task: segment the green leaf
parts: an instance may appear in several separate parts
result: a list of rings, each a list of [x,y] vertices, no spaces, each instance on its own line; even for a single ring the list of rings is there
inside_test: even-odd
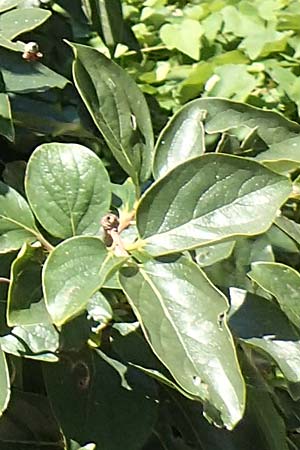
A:
[[[133,369],[118,361],[108,357],[99,351],[91,353],[85,352],[77,352],[69,359],[62,359],[58,364],[44,365],[44,372],[48,394],[54,410],[65,436],[78,442],[82,445],[88,442],[95,442],[98,449],[115,450],[125,449],[140,450],[151,432],[152,427],[156,421],[158,404],[155,402],[156,394],[154,383],[145,376]],[[72,408],[65,407],[72,404]]]
[[[276,215],[277,210],[287,198],[291,189],[289,180],[250,160],[222,154],[207,154],[181,164],[151,186],[142,198],[137,210],[137,225],[141,238],[146,240],[146,249],[154,255],[188,249],[241,235],[248,236],[264,232],[269,228]]]
[[[248,59],[240,50],[233,50],[224,53],[218,54],[207,61],[202,61],[194,65],[192,69],[179,85],[178,94],[182,104],[191,99],[199,96],[203,89],[204,85],[214,73],[214,72],[218,66],[227,65],[242,65],[249,63]]]
[[[104,295],[100,292],[96,292],[90,299],[88,302],[87,307],[88,318],[92,318],[95,322],[100,322],[101,325],[105,325],[111,321],[113,317],[113,312],[112,308],[110,304]]]
[[[257,59],[259,56],[264,57],[268,55],[273,52],[283,52],[287,44],[288,40],[291,35],[291,32],[279,32],[273,29],[261,28],[262,29],[257,29],[255,33],[249,34],[242,42],[239,47],[244,50],[249,57],[253,60]]]
[[[2,13],[6,11],[7,10],[15,8],[18,5],[19,1],[20,0],[1,0],[0,5],[0,13]]]
[[[0,349],[0,381],[1,379],[0,386],[0,415],[1,417],[4,411],[5,411],[8,405],[10,397],[10,378],[7,364],[5,354],[1,348]]]
[[[255,77],[248,72],[249,66],[242,64],[227,64],[216,68],[212,79],[215,81],[210,89],[209,86],[210,80],[207,82],[206,91],[208,91],[208,95],[212,97],[223,97],[238,101],[246,101],[251,92],[253,91],[257,84]]]
[[[230,241],[221,243],[209,246],[205,246],[196,250],[196,261],[199,266],[202,267],[210,266],[215,263],[224,259],[228,258],[231,254],[235,245],[235,241]]]
[[[122,5],[120,0],[99,0],[95,3],[98,3],[98,8],[99,20],[101,27],[102,32],[106,45],[113,50],[119,42],[120,43],[126,44],[127,48],[139,49],[139,45],[137,40],[129,25],[124,21],[122,11]]]
[[[68,141],[72,137],[88,138],[94,138],[92,130],[88,129],[84,122],[80,120],[78,113],[78,109],[76,105],[68,105],[64,106],[60,104],[46,101],[41,101],[30,96],[25,96],[21,94],[15,94],[11,99],[11,106],[14,113],[14,120],[22,127],[26,129],[26,133],[31,132],[39,135],[42,134],[47,136],[51,135],[52,139],[58,136],[68,136]],[[49,139],[47,137],[43,139]]]
[[[25,189],[31,207],[39,221],[48,232],[57,237],[65,238],[80,234],[90,235],[99,233],[100,223],[101,218],[109,211],[111,199],[110,181],[106,170],[100,159],[91,151],[85,147],[76,144],[50,143],[39,146],[31,156],[27,167],[25,181]]]
[[[144,266],[123,268],[120,272],[120,282],[136,315],[140,322],[146,338],[154,352],[168,369],[176,380],[184,390],[205,402],[205,407],[210,405],[220,413],[224,425],[229,429],[233,428],[243,415],[244,406],[244,385],[238,364],[232,337],[228,329],[225,317],[228,306],[226,297],[212,285],[203,272],[192,262],[183,258],[176,261],[164,262],[149,261]],[[206,412],[209,416],[209,407]]]
[[[205,116],[205,133],[211,135],[215,135],[228,132],[239,139],[242,150],[254,150],[255,158],[261,161],[267,161],[278,165],[278,161],[299,161],[300,137],[300,125],[287,119],[276,112],[270,111],[265,111],[245,104],[218,98],[205,98],[192,101],[183,107],[177,114],[177,116],[188,114],[189,109],[195,110],[198,106]]]
[[[57,325],[61,325],[75,316],[79,315],[85,308],[90,298],[96,291],[100,289],[107,277],[123,263],[124,258],[119,258],[108,252],[100,239],[95,237],[75,237],[65,241],[57,246],[50,254],[43,268],[43,287],[46,304],[49,313],[53,321]]]
[[[168,124],[163,130],[158,139],[156,146],[153,167],[153,172],[156,179],[161,177],[167,173],[167,172],[181,163],[196,156],[202,155],[205,151],[205,135],[203,122],[205,118],[205,113],[199,109],[195,104],[195,108],[191,107],[185,111],[180,112],[174,115]]]
[[[120,214],[125,214],[130,212],[134,209],[136,200],[136,192],[135,187],[131,179],[129,177],[122,185],[118,184],[112,184],[112,203],[115,208],[117,208]]]
[[[180,24],[166,24],[161,27],[160,32],[160,37],[163,42],[170,50],[175,48],[195,60],[199,60],[200,56],[200,39],[203,33],[203,30],[199,22],[199,21],[191,19],[183,19]]]
[[[28,205],[24,198],[16,191],[9,186],[1,182],[0,183],[0,253],[4,253],[13,250],[18,249],[22,246],[24,242],[30,241],[34,241],[38,232],[35,225],[34,218]]]
[[[12,329],[11,333],[5,336],[0,337],[0,342],[1,346],[5,352],[14,355],[42,361],[54,362],[58,361],[58,357],[55,354],[59,346],[59,335],[56,329],[50,324],[37,324],[35,325],[19,326]]]
[[[278,366],[287,380],[293,383],[300,383],[300,342],[298,341],[273,340],[272,337],[270,339],[266,338],[266,339],[253,338],[245,341],[247,344],[257,350],[263,351],[263,352],[268,354],[278,365]]]
[[[0,34],[0,47],[3,47],[10,50],[18,52],[24,52],[24,48],[25,44],[20,41],[14,42],[10,41],[10,40],[5,38],[4,36]]]
[[[12,92],[25,93],[35,91],[44,91],[53,88],[64,88],[68,82],[66,78],[47,67],[39,62],[29,63],[23,59],[21,53],[0,47],[0,69],[2,73],[7,92]]]
[[[38,8],[22,8],[20,9],[15,9],[11,11],[5,13],[0,16],[0,33],[6,38],[11,40],[15,38],[21,34],[31,31],[38,27],[42,24],[51,16],[51,12],[47,10]]]
[[[244,37],[249,35],[255,34],[255,31],[263,29],[264,22],[262,18],[257,14],[248,14],[238,10],[235,6],[229,5],[222,9],[221,12],[224,22],[223,33],[231,33],[235,36]]]
[[[251,263],[255,261],[263,261],[274,262],[274,256],[267,232],[267,233],[254,238],[241,238],[237,240],[230,256],[225,260],[221,260],[209,266],[206,265],[205,272],[213,283],[222,288],[229,288],[233,287],[245,289],[247,291],[256,293],[260,295],[267,294],[261,289],[253,286],[247,275],[251,267]],[[216,244],[216,247],[220,246],[224,243]],[[196,250],[196,252],[201,251],[201,248]]]
[[[278,263],[272,263],[258,262],[252,264],[251,269],[248,276],[260,286],[275,297],[281,308],[290,320],[300,329],[300,276],[298,272],[291,267]]]
[[[143,95],[135,83],[123,69],[96,50],[79,44],[71,44],[75,54],[75,60],[73,66],[73,73],[75,84],[96,125],[102,134],[117,161],[133,180],[137,186],[138,180],[143,181],[149,179],[153,147],[153,134],[149,110]]]
[[[286,438],[286,428],[283,419],[275,406],[269,393],[261,388],[257,389],[249,385],[248,392],[248,401],[249,405],[248,407],[250,415],[251,413],[252,423],[254,421],[258,436],[262,436],[262,441],[264,444],[266,450],[287,450],[289,449]],[[257,440],[255,437],[255,444],[257,444]]]
[[[276,218],[274,222],[276,226],[277,227],[293,239],[296,243],[300,245],[300,225],[294,221],[289,219],[284,216],[280,216]]]
[[[265,234],[271,245],[274,250],[278,252],[290,253],[299,254],[299,248],[296,243],[295,240],[290,237],[290,234],[273,224],[269,230]],[[274,222],[275,224],[278,217],[277,217]],[[255,262],[254,260],[251,262]]]
[[[11,267],[10,283],[8,292],[7,321],[9,326],[20,325],[30,325],[50,322],[50,318],[46,309],[45,303],[42,297],[42,284],[41,280],[42,264],[45,258],[41,247],[33,246],[28,244],[24,244],[20,252]]]
[[[15,135],[11,112],[10,101],[8,95],[4,93],[0,93],[0,134],[7,138],[10,141],[14,141]]]

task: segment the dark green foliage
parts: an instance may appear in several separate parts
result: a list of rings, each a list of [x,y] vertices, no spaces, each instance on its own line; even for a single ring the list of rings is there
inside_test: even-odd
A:
[[[300,236],[299,179],[300,167],[299,82],[299,2],[291,0],[240,1],[94,0],[18,0],[0,0],[0,138],[1,150],[0,215],[0,450],[253,450],[295,450],[299,448],[300,318]],[[33,52],[31,41],[40,45]]]

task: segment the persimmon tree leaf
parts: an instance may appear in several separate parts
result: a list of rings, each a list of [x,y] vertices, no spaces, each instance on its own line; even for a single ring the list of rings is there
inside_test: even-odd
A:
[[[280,307],[291,321],[300,329],[300,275],[296,270],[289,266],[278,263],[256,262],[251,265],[251,270],[247,275],[260,286],[275,297]]]
[[[112,252],[108,252],[102,241],[96,237],[80,236],[66,240],[57,246],[50,254],[47,259],[43,268],[43,288],[47,309],[53,321],[56,325],[61,325],[67,321],[83,312],[90,298],[103,284],[106,278],[124,262],[124,258],[117,258]]]
[[[43,361],[52,362],[58,361],[58,356],[55,354],[59,346],[59,334],[56,328],[51,324],[44,324],[40,323],[40,324],[17,326],[13,328],[10,334],[0,337],[0,342],[2,347],[5,352],[16,356]]]
[[[229,241],[218,243],[214,245],[201,247],[195,250],[196,256],[196,261],[200,267],[205,267],[210,266],[218,262],[228,258],[232,253],[233,250],[236,243],[235,241]]]
[[[75,84],[96,125],[102,134],[115,158],[136,184],[149,178],[151,169],[153,146],[153,134],[150,115],[147,104],[143,95],[136,84],[124,70],[118,65],[93,48],[77,44],[71,44],[75,54],[73,73]]]
[[[186,160],[203,154],[205,150],[205,134],[203,122],[205,118],[205,112],[200,109],[196,103],[195,105],[185,109],[174,115],[170,121],[161,133],[156,145],[153,169],[154,177],[158,178],[162,176],[170,170]]]
[[[11,267],[10,282],[8,294],[7,315],[7,321],[9,326],[22,325],[31,325],[50,322],[50,318],[48,314],[42,294],[42,283],[41,279],[42,267],[45,258],[41,246],[32,246],[25,243]]]
[[[51,143],[43,144],[36,149],[31,156],[27,167],[25,181],[25,189],[31,207],[39,221],[48,232],[57,237],[65,238],[76,235],[89,235],[98,234],[100,227],[100,220],[109,210],[111,198],[110,180],[102,161],[90,150],[80,145],[76,144]]]
[[[0,16],[0,33],[6,38],[10,40],[14,39],[21,34],[28,32],[36,28],[42,24],[51,16],[51,12],[47,10],[38,8],[21,8],[19,9],[14,9],[8,12],[6,12]]]
[[[287,119],[287,118],[276,112],[263,110],[243,103],[215,97],[193,100],[185,105],[179,110],[174,119],[180,123],[184,118],[192,114],[202,114],[205,119],[204,122],[205,133],[209,135],[215,135],[227,133],[238,138],[240,145],[239,153],[242,154],[246,150],[254,150],[253,158],[259,161],[267,162],[270,167],[274,166],[278,170],[278,162],[299,162],[300,136],[300,125]],[[166,155],[169,153],[164,149]]]
[[[0,44],[0,68],[6,88],[6,92],[23,94],[35,91],[45,91],[54,88],[64,88],[69,83],[68,79],[56,72],[40,62],[37,61],[31,64],[24,60],[20,51],[17,51],[10,49],[4,47],[5,42],[2,42],[2,47]]]
[[[279,340],[273,339],[272,336],[269,339],[267,335],[266,338],[252,338],[245,341],[248,345],[256,350],[262,351],[271,357],[275,361],[282,372],[288,381],[292,383],[300,383],[300,341]]]
[[[4,253],[9,251],[18,249],[22,246],[24,242],[33,241],[35,240],[38,233],[35,223],[33,215],[26,200],[16,191],[12,188],[4,183],[0,182],[0,253]]]
[[[5,93],[0,93],[0,134],[7,138],[9,141],[13,142],[15,137],[15,132],[12,118],[10,102],[8,95]]]
[[[155,255],[179,251],[213,243],[240,235],[249,236],[264,232],[269,228],[276,215],[277,210],[288,197],[291,191],[291,183],[287,178],[275,173],[255,162],[244,158],[220,154],[207,154],[188,161],[176,167],[154,183],[141,199],[137,211],[137,225],[140,236],[146,243],[146,250]]]
[[[163,261],[150,261],[140,267],[136,266],[123,267],[120,271],[120,283],[141,325],[146,338],[152,349],[184,390],[203,401],[205,409],[208,405],[218,411],[225,426],[230,429],[242,418],[245,404],[245,387],[238,363],[232,337],[226,322],[226,314],[228,303],[225,296],[213,286],[204,273],[195,263],[184,258],[169,260]]]

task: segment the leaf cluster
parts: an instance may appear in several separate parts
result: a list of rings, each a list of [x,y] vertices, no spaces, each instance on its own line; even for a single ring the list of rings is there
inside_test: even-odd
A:
[[[296,115],[296,109],[286,116],[244,102],[271,105],[268,83],[275,65],[281,74],[297,75],[297,2],[285,1],[249,2],[245,1],[175,2],[161,0],[127,1],[122,5],[118,0],[50,1],[4,1],[0,1],[0,132],[2,140],[0,198],[0,448],[16,450],[34,448],[75,450],[230,449],[291,450],[299,448],[300,318],[299,296],[300,280],[300,220],[299,197],[300,125],[289,118]],[[25,42],[37,41],[43,56],[29,61],[24,58]],[[274,91],[297,105],[297,98],[284,91],[280,80]],[[173,69],[191,71],[180,82]],[[162,106],[175,111],[166,124]],[[211,65],[204,80],[199,74],[205,65]],[[237,79],[246,84],[233,91]],[[152,95],[147,101],[142,91]]]

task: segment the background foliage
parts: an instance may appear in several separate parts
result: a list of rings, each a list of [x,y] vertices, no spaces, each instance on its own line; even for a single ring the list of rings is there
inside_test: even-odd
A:
[[[132,0],[0,0],[0,150],[1,166],[0,199],[0,448],[4,450],[48,449],[201,450],[284,450],[300,448],[299,427],[300,340],[299,273],[300,220],[299,195],[300,137],[299,108],[300,4],[295,0],[214,0],[210,1]],[[30,63],[24,59],[25,42],[37,41],[43,56]],[[103,234],[101,223],[111,225],[116,213],[121,227],[111,227]]]

